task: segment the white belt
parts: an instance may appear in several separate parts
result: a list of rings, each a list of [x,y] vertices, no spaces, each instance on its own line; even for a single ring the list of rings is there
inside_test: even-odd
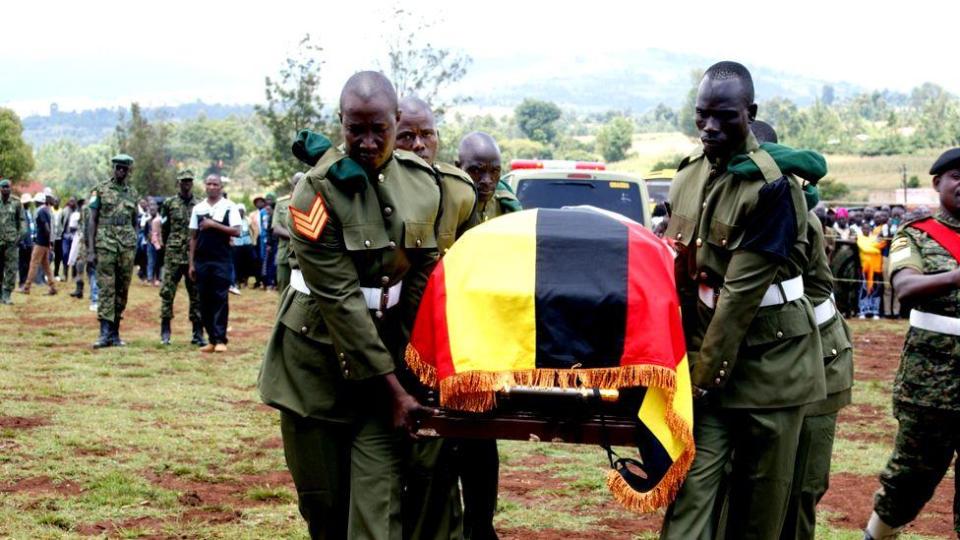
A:
[[[800,299],[803,295],[803,283],[802,276],[798,276],[777,284],[776,283],[769,286],[762,299],[759,307],[766,307],[783,304],[789,302]],[[708,308],[715,309],[718,295],[716,290],[702,283],[699,287],[699,298]]]
[[[947,335],[960,336],[960,318],[956,318],[928,313],[913,309],[910,314],[909,322],[912,327]]]
[[[832,294],[829,299],[814,307],[814,313],[817,325],[819,326],[831,320],[837,312],[834,303],[834,298]]]
[[[402,286],[402,281],[388,288],[359,287],[364,297],[367,308],[373,310],[388,309],[396,306],[399,302]],[[304,280],[301,270],[297,269],[291,270],[290,287],[297,291],[306,295],[310,295],[311,293]],[[385,305],[381,306],[381,300],[383,295],[387,296]]]

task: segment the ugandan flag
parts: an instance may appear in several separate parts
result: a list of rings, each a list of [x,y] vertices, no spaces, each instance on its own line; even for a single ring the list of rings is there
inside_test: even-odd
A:
[[[675,292],[672,250],[644,227],[619,215],[588,207],[561,209],[535,209],[503,215],[471,229],[455,243],[430,276],[406,353],[407,364],[425,385],[438,389],[441,407],[474,412],[488,411],[496,407],[496,392],[508,386],[617,389],[639,387],[646,389],[638,412],[637,443],[646,479],[632,487],[614,470],[607,480],[614,496],[629,509],[646,512],[671,503],[693,459],[691,389],[678,301]]]

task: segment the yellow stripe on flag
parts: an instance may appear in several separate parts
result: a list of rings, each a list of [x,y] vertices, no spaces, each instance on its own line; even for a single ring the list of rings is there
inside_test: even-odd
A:
[[[664,389],[656,387],[649,387],[638,414],[639,418],[661,443],[673,461],[677,461],[678,457],[687,449],[683,441],[673,435],[665,419],[667,415],[667,395]],[[693,418],[692,395],[687,358],[686,354],[677,366],[676,389],[673,400],[673,407],[676,414],[692,426]]]
[[[483,234],[471,242],[462,242],[477,229],[469,231],[443,258],[446,296],[446,313],[452,360],[457,373],[476,370],[496,371],[533,369],[535,365],[536,343],[535,303],[536,253],[536,211],[526,211],[503,215],[483,225]],[[470,249],[456,249],[461,243],[470,243]]]

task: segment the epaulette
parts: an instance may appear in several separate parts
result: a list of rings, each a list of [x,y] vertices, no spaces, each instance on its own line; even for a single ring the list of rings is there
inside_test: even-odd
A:
[[[277,198],[277,202],[279,203],[279,202],[287,200],[292,198],[292,196],[291,194],[287,194]]]
[[[394,157],[399,161],[414,165],[433,175],[435,172],[433,168],[424,160],[412,152],[398,149],[394,151]]]
[[[901,222],[900,227],[901,230],[912,225],[923,222],[930,219],[934,219],[932,215],[928,215],[919,217]]]
[[[685,157],[684,157],[678,165],[676,170],[679,171],[681,170],[690,164],[698,160],[704,156],[702,148],[700,149]]]
[[[366,174],[360,165],[340,150],[336,149],[324,153],[319,160],[308,173],[308,177],[323,178],[329,181],[340,190],[346,193],[359,193],[365,189],[367,182]]]
[[[475,186],[469,175],[461,169],[453,165],[442,162],[434,162],[434,168],[441,174],[455,177],[458,179],[472,186]]]

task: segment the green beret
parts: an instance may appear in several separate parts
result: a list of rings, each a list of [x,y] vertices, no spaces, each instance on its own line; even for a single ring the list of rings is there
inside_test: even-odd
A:
[[[960,148],[953,148],[943,153],[935,162],[929,172],[932,175],[937,176],[953,169],[960,168]]]
[[[194,174],[190,169],[178,172],[177,177],[177,182],[187,180],[193,181],[195,179]]]
[[[11,184],[10,180],[6,179],[0,179],[0,187],[9,187],[12,185]]]
[[[333,146],[330,140],[321,134],[305,129],[298,132],[297,136],[292,145],[292,152],[297,159],[309,166],[315,166],[323,154]]]
[[[119,165],[123,165],[127,167],[132,167],[134,160],[134,158],[126,154],[119,154],[114,156],[111,160],[113,164]]]

